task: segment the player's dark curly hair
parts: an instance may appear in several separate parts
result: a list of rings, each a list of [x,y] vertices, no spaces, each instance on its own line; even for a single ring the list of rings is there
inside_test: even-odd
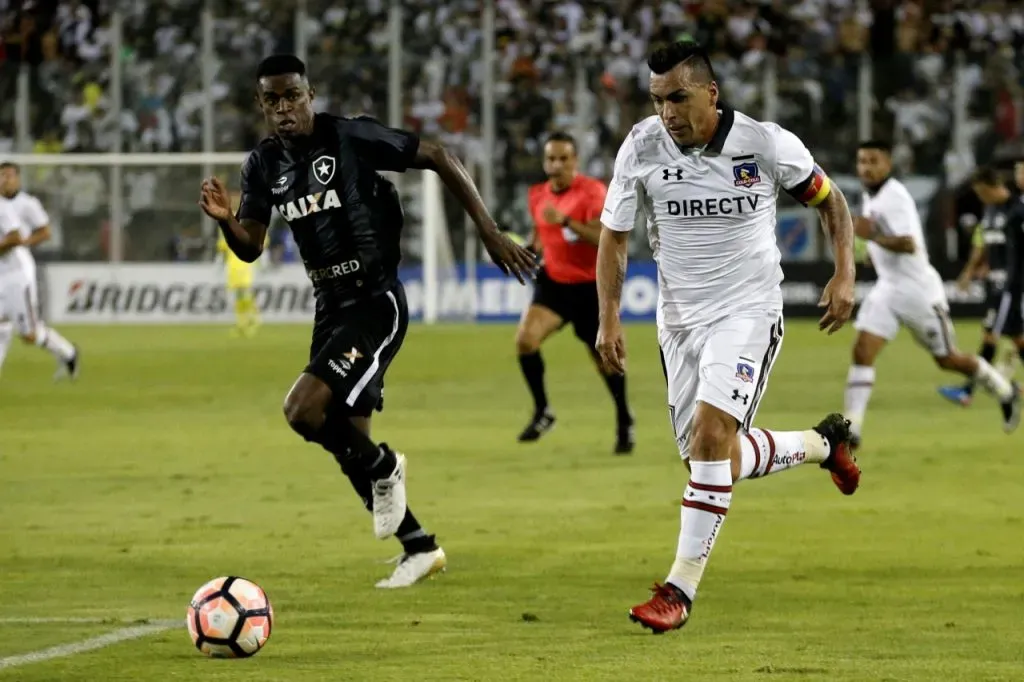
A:
[[[706,49],[697,41],[684,40],[661,46],[654,50],[648,58],[648,66],[654,74],[661,75],[666,73],[679,64],[687,62],[695,77],[706,82],[716,80],[716,76]]]
[[[267,57],[262,60],[258,67],[256,77],[257,81],[265,77],[282,75],[294,73],[305,78],[306,72],[306,67],[303,61],[296,56],[291,54],[276,54]]]

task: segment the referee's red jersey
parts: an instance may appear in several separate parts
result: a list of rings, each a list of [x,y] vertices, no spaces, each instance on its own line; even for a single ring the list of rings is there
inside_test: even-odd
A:
[[[597,246],[589,243],[570,229],[559,223],[549,223],[543,219],[543,210],[549,203],[560,213],[575,221],[588,222],[598,219],[602,211],[607,189],[604,183],[594,178],[577,174],[567,189],[560,192],[553,192],[548,181],[530,187],[528,197],[529,210],[534,222],[543,251],[544,268],[551,279],[557,282],[566,284],[592,282],[596,280]]]

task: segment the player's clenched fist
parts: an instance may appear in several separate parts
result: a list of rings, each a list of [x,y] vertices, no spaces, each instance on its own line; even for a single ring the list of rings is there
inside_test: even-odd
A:
[[[620,322],[608,323],[602,323],[599,328],[597,339],[595,346],[600,358],[603,370],[607,373],[624,374],[625,370],[626,354],[623,331]]]
[[[231,207],[230,198],[226,189],[222,182],[217,177],[211,177],[204,180],[201,187],[201,194],[199,204],[207,215],[216,220],[228,220],[231,215]]]
[[[818,306],[828,308],[819,322],[819,330],[827,330],[830,335],[840,329],[847,320],[851,317],[855,301],[854,292],[854,276],[850,274],[837,274],[830,279],[825,287]]]

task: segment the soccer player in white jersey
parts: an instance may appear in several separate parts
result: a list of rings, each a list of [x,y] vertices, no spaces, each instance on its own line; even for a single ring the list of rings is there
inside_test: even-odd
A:
[[[849,422],[840,414],[830,414],[811,430],[781,432],[751,426],[783,338],[780,254],[775,239],[776,197],[780,188],[817,210],[834,243],[836,271],[822,295],[820,328],[834,333],[849,317],[853,309],[854,269],[852,224],[846,202],[797,137],[773,123],[761,123],[719,102],[719,89],[705,50],[694,42],[678,42],[652,53],[650,91],[656,114],[635,125],[618,152],[602,216],[598,264],[600,309],[599,352],[609,367],[624,370],[625,349],[618,307],[626,268],[628,233],[636,224],[645,222],[659,272],[658,335],[668,387],[669,412],[680,453],[691,472],[682,500],[681,527],[675,560],[665,584],[655,584],[652,599],[629,610],[631,619],[658,633],[680,627],[687,621],[707,561],[728,512],[734,481],[771,475],[810,461],[821,465],[844,495],[855,492],[861,474],[849,450]]]
[[[74,378],[78,371],[78,352],[76,347],[42,321],[39,312],[35,264],[30,248],[50,238],[49,217],[37,198],[22,191],[19,169],[12,163],[1,163],[0,168],[0,368],[2,366],[15,330],[24,341],[49,351],[59,362],[58,376],[64,375]]]
[[[920,345],[930,352],[939,367],[974,379],[978,385],[996,397],[1001,407],[1004,430],[1008,433],[1016,429],[1020,416],[1020,398],[1018,389],[982,357],[965,354],[956,349],[954,330],[941,277],[929,262],[921,224],[914,200],[904,185],[892,176],[891,147],[885,142],[869,141],[861,144],[857,153],[857,173],[864,189],[862,214],[855,219],[855,234],[869,241],[867,247],[878,281],[861,304],[854,326],[858,331],[845,393],[845,413],[851,421],[854,448],[859,447],[863,422],[875,379],[874,363],[879,353],[896,335],[901,326],[907,327]]]

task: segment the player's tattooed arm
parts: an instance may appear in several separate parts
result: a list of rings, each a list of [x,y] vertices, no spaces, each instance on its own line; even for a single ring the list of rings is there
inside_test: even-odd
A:
[[[855,264],[853,243],[854,239],[853,222],[845,196],[837,186],[832,185],[828,194],[816,206],[824,228],[831,238],[835,268],[834,275],[824,288],[819,306],[826,308],[826,312],[819,321],[819,328],[823,330],[827,329],[830,334],[840,329],[852,314],[854,303]]]
[[[599,242],[597,265],[597,283],[599,306],[599,329],[596,347],[605,371],[623,373],[625,369],[625,348],[620,319],[620,302],[625,279],[628,259],[628,232],[612,230],[602,226]]]

